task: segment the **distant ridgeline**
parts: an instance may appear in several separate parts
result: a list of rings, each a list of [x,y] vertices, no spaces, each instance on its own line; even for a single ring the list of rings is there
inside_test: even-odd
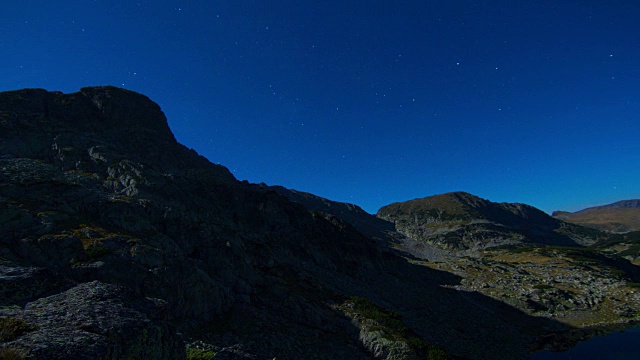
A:
[[[625,233],[640,230],[640,199],[615,202],[611,204],[589,208],[572,213],[563,211],[554,211],[553,217],[569,222],[613,233]]]

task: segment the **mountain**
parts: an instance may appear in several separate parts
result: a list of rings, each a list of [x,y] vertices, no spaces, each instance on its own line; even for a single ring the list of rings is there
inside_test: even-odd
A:
[[[560,223],[562,231],[595,236],[599,241],[589,246],[561,246],[532,242],[515,242],[507,245],[484,247],[478,247],[473,250],[446,250],[428,243],[421,237],[412,238],[392,229],[394,224],[369,214],[355,205],[332,201],[312,194],[276,186],[270,188],[315,212],[323,212],[337,217],[376,239],[379,245],[426,267],[448,272],[461,277],[460,283],[453,286],[462,293],[478,293],[515,307],[527,314],[539,317],[554,317],[569,325],[579,329],[555,334],[541,340],[536,346],[558,350],[570,348],[577,340],[607,332],[597,327],[609,323],[625,324],[640,317],[639,307],[640,299],[635,296],[640,270],[637,266],[640,260],[640,249],[637,232],[612,236],[569,224]],[[515,222],[504,221],[504,216],[494,216],[498,211],[482,211],[492,207],[508,208],[514,205],[539,216],[528,216],[529,220],[557,223],[537,210],[520,204],[495,204],[466,193],[453,193],[429,198],[432,205],[437,203],[441,219],[446,211],[452,217],[469,219],[473,217],[503,222],[501,232],[497,232],[498,241],[505,231],[518,232],[509,226]],[[476,241],[486,243],[497,243],[490,232],[485,232]]]
[[[341,204],[357,227],[323,210],[311,210],[268,187],[237,181],[225,167],[213,164],[176,141],[159,106],[143,95],[113,87],[90,87],[71,94],[34,89],[0,92],[0,357],[55,359],[134,358],[165,359],[203,358],[260,359],[336,358],[361,359],[465,358],[524,359],[538,337],[571,328],[549,317],[533,316],[492,297],[476,291],[459,290],[462,278],[452,273],[434,269],[398,251],[379,234],[394,234],[388,223],[367,217],[356,208]]]
[[[271,186],[270,189],[282,195],[312,211],[318,211],[333,215],[350,224],[363,233],[371,237],[389,239],[385,237],[385,233],[391,232],[395,230],[393,224],[378,218],[366,212],[357,205],[333,201],[305,192],[285,188],[281,186]]]
[[[561,220],[613,233],[622,233],[640,230],[640,199],[625,200],[606,205],[587,208],[576,212],[554,211],[552,216]]]
[[[495,203],[464,192],[453,192],[384,206],[377,213],[378,217],[394,223],[397,230],[408,237],[452,251],[473,251],[503,245],[529,243],[566,246],[583,246],[595,243],[602,234],[592,230],[558,220],[531,206],[523,204]]]
[[[270,188],[291,200],[304,206],[311,211],[318,211],[335,216],[343,221],[348,223],[361,232],[370,238],[376,240],[379,245],[384,248],[391,248],[400,251],[403,256],[409,255],[431,260],[444,260],[450,253],[439,248],[423,242],[419,240],[415,240],[397,231],[393,223],[366,212],[356,205],[329,200],[310,193],[289,189],[279,186],[271,186]]]
[[[424,266],[454,274],[462,278],[456,288],[462,291],[478,293],[515,307],[527,314],[542,317],[551,317],[575,328],[596,328],[608,323],[631,323],[640,317],[640,298],[636,296],[640,275],[640,269],[637,265],[640,258],[640,246],[637,233],[615,236],[556,219],[533,207],[522,204],[495,203],[464,192],[455,192],[385,206],[379,210],[377,216],[394,223],[397,231],[406,236],[405,249],[412,249],[408,253],[426,261]],[[571,347],[575,340],[590,333],[581,330],[547,338],[540,346],[553,348],[557,350]],[[440,259],[431,257],[432,251],[422,252],[429,246],[445,250],[450,254]]]

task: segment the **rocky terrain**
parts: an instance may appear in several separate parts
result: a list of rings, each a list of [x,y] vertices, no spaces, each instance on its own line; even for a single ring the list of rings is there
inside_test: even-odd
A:
[[[412,252],[424,260],[423,265],[452,273],[463,278],[457,289],[475,291],[516,307],[530,315],[548,317],[573,327],[590,327],[632,322],[640,320],[640,269],[636,266],[640,249],[637,234],[612,235],[555,219],[532,207],[521,204],[493,203],[466,193],[451,193],[385,206],[378,213],[378,217],[394,222],[397,230],[416,241],[417,246],[422,242],[448,250],[451,255],[444,261],[423,256],[417,251]]]
[[[472,253],[487,248],[504,245],[531,243],[566,246],[581,246],[593,244],[605,235],[590,229],[560,221],[531,206],[523,204],[495,203],[464,192],[456,192],[388,205],[378,211],[377,216],[394,224],[397,231],[409,237],[455,253]]]
[[[405,235],[394,232],[393,225],[359,214],[360,222],[323,208],[310,209],[269,187],[237,181],[224,166],[216,165],[176,142],[159,107],[143,95],[112,87],[92,87],[70,94],[30,89],[0,93],[0,357],[67,359],[183,358],[256,359],[399,359],[428,358],[525,359],[539,337],[571,327],[550,317],[524,312],[508,302],[473,289],[477,286],[451,269],[426,266],[415,246],[425,242],[404,226]],[[561,232],[557,241],[586,243],[593,240],[581,236],[574,238]],[[531,229],[537,237],[542,229]],[[352,206],[348,213],[359,212]]]
[[[634,200],[625,200],[606,205],[593,207],[575,212],[557,211],[553,212],[552,216],[556,218],[564,221],[589,227],[613,233],[623,233],[640,230],[640,200],[636,199]]]
[[[598,333],[602,329],[617,324],[630,324],[640,320],[640,250],[640,233],[608,234],[554,219],[537,209],[521,204],[497,204],[466,193],[450,193],[383,207],[378,214],[378,220],[387,219],[405,236],[391,236],[393,249],[413,255],[413,263],[461,276],[461,283],[451,286],[462,294],[480,293],[534,316],[554,319],[575,329],[590,329],[589,331],[567,332],[558,336],[545,338],[556,348],[570,347],[577,339]],[[349,208],[338,203],[326,204],[328,200],[319,201],[309,194],[300,199],[294,190],[287,197],[316,209],[323,203],[323,210],[350,221],[357,220],[354,225],[364,223],[360,209],[352,210],[359,215],[345,214]]]

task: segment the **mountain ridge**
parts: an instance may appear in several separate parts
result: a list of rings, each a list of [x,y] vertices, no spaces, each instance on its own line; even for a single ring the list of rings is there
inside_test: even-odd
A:
[[[532,317],[488,296],[463,294],[453,288],[460,280],[458,276],[409,261],[335,216],[318,211],[311,211],[266,187],[237,181],[225,167],[213,164],[192,150],[176,142],[159,107],[145,96],[114,87],[92,87],[70,94],[31,89],[0,93],[0,291],[0,318],[31,322],[20,332],[0,340],[3,344],[40,358],[54,358],[73,349],[76,358],[121,358],[140,356],[162,359],[185,358],[185,346],[196,352],[203,347],[236,358],[310,358],[320,354],[329,358],[367,358],[408,359],[443,352],[468,358],[525,358],[533,337],[568,327],[549,318]],[[169,338],[147,338],[142,329],[133,329],[125,342],[108,334],[122,332],[131,321],[148,322]],[[73,316],[43,317],[38,309],[62,308],[62,304],[82,304],[82,323],[74,323]],[[138,313],[107,311],[106,303],[114,309],[133,309]],[[121,287],[128,289],[127,297],[112,297]],[[41,335],[61,333],[74,338],[62,339]],[[99,322],[105,316],[112,316],[115,322]],[[140,353],[141,346],[158,352]],[[94,341],[101,346],[79,346]]]
[[[526,204],[512,203],[495,203],[464,192],[453,192],[387,205],[378,211],[377,216],[396,224],[398,230],[409,237],[422,239],[426,242],[451,250],[469,250],[501,245],[521,243],[537,243],[568,246],[582,246],[595,243],[598,239],[581,227],[565,223],[552,217],[540,210]],[[492,239],[491,243],[483,243],[477,240],[482,237]]]
[[[553,211],[552,216],[558,219],[577,224],[613,233],[625,233],[640,230],[640,199],[632,199],[630,200],[623,200],[604,205],[591,207],[574,212],[558,211]]]
[[[640,281],[640,272],[637,267],[640,262],[640,246],[638,232],[614,236],[559,221],[563,233],[592,236],[597,241],[588,246],[561,246],[530,242],[516,241],[505,243],[496,242],[495,236],[500,236],[499,232],[493,234],[494,242],[466,250],[446,248],[414,231],[407,231],[401,227],[394,231],[384,231],[381,237],[401,256],[406,256],[429,267],[462,276],[461,283],[455,288],[466,291],[478,292],[512,305],[529,314],[541,316],[552,314],[575,326],[596,326],[610,321],[612,312],[618,315],[618,321],[640,315],[635,310],[640,299],[635,298],[634,282]],[[471,239],[479,242],[492,237],[488,230],[500,231],[511,230],[508,226],[497,227],[486,220],[480,221],[470,216],[469,208],[473,206],[477,208],[497,206],[512,208],[516,214],[542,214],[539,210],[521,204],[493,203],[470,194],[458,192],[428,197],[432,204],[448,205],[435,212],[441,219],[445,208],[457,210],[457,220],[462,219],[462,225],[479,223]],[[355,216],[347,211],[357,208],[305,193],[301,199],[298,191],[281,188],[280,192],[291,199],[302,204],[311,210],[327,212],[357,226],[368,221],[362,221],[362,211]],[[548,338],[551,342],[543,341],[544,346],[559,349],[567,349],[577,338],[570,332],[563,335]],[[604,305],[619,297],[629,300],[611,307]],[[443,216],[447,221],[456,220],[454,216]],[[546,222],[551,221],[545,212],[542,217]],[[581,330],[574,334],[590,334]],[[468,211],[461,211],[465,205]],[[421,216],[419,211],[413,217]],[[394,226],[385,220],[385,224]]]

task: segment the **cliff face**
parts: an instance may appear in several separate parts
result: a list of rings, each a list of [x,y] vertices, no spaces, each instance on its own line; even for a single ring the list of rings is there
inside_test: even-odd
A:
[[[269,188],[236,181],[226,168],[212,163],[176,142],[159,107],[143,95],[112,87],[95,87],[68,94],[33,89],[0,93],[0,300],[3,318],[22,319],[34,326],[1,341],[36,356],[30,333],[46,328],[34,308],[83,303],[77,317],[57,317],[60,326],[91,339],[97,345],[76,358],[125,358],[139,355],[154,358],[179,358],[184,355],[183,341],[201,340],[218,352],[257,358],[370,358],[408,358],[424,354],[425,347],[411,347],[406,334],[455,354],[472,358],[516,358],[524,356],[531,334],[563,327],[552,321],[530,318],[489,298],[464,296],[442,285],[456,285],[457,277],[412,264],[334,216],[308,210]],[[352,296],[366,299],[401,321],[409,330],[380,332],[382,322],[354,314]],[[137,337],[124,331],[137,315],[158,331],[151,337]],[[64,342],[42,335],[50,354],[69,354]],[[84,319],[89,314],[105,316],[116,314],[122,320],[109,324],[96,324]],[[129,311],[107,312],[106,303]],[[152,353],[140,351],[140,344],[160,350]],[[96,297],[81,298],[85,291],[96,291]],[[187,335],[178,340],[175,328]],[[164,312],[143,303],[166,308]],[[123,291],[127,296],[107,295]],[[122,342],[123,338],[141,341]]]

